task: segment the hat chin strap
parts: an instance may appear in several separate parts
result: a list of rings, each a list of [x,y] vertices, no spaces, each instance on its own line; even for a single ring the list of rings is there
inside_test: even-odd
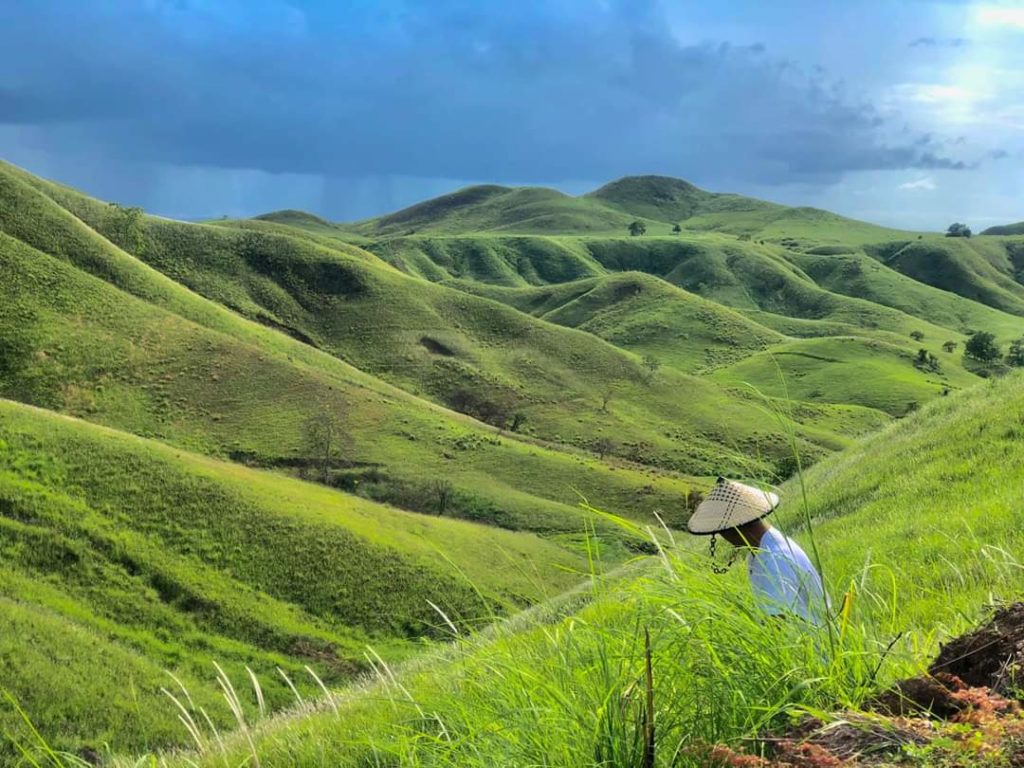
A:
[[[734,549],[727,562],[724,566],[718,565],[715,560],[717,548],[717,533],[713,533],[710,538],[709,547],[709,553],[711,560],[711,566],[714,573],[719,575],[727,573],[735,562],[737,557],[738,550]]]

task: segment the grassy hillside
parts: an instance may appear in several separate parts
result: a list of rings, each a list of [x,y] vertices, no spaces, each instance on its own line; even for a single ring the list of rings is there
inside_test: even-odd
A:
[[[823,288],[833,292],[864,299],[893,308],[928,321],[933,324],[964,334],[979,330],[986,330],[1004,338],[1014,338],[1024,333],[1024,323],[1019,316],[1000,311],[947,290],[937,290],[929,285],[910,278],[860,253],[825,255],[811,254],[794,254],[789,258]]]
[[[314,485],[214,460],[7,401],[0,401],[0,604],[1,686],[17,698],[58,748],[109,743],[123,750],[179,743],[182,735],[160,712],[167,703],[159,689],[171,682],[165,668],[187,681],[223,727],[229,718],[205,679],[214,662],[243,675],[246,664],[264,678],[271,707],[288,703],[293,697],[275,671],[280,666],[312,693],[303,665],[310,664],[326,679],[338,683],[362,670],[364,645],[371,641],[387,657],[408,655],[414,638],[436,634],[441,620],[428,601],[440,605],[452,621],[473,623],[540,599],[573,585],[584,559],[540,538],[452,520],[407,513]],[[0,731],[16,727],[15,713],[0,707]]]
[[[220,729],[232,727],[213,678],[215,660],[241,685],[251,667],[273,710],[295,698],[276,668],[298,679],[305,699],[315,692],[306,663],[336,686],[374,669],[386,682],[347,690],[344,714],[268,720],[255,739],[265,765],[631,765],[636,742],[640,628],[651,628],[660,744],[682,745],[677,759],[659,751],[664,765],[702,764],[691,743],[744,737],[785,721],[796,706],[857,705],[878,681],[910,666],[945,630],[937,608],[947,604],[965,620],[988,589],[1017,590],[1017,536],[979,518],[991,504],[1000,523],[1014,469],[1014,428],[989,433],[997,398],[1011,415],[1024,399],[1024,383],[1015,377],[964,396],[979,381],[960,358],[966,332],[991,329],[1003,340],[1024,334],[1023,245],[1012,238],[919,238],[817,211],[704,192],[676,179],[630,176],[582,198],[534,188],[474,187],[357,225],[340,225],[294,210],[248,220],[187,224],[112,206],[0,164],[0,398],[0,679],[57,746],[141,752],[188,740],[159,689],[173,670]],[[834,597],[856,580],[859,601],[840,638],[757,621],[739,575],[710,580],[705,560],[660,526],[657,545],[649,540],[655,510],[676,529],[686,521],[689,494],[717,473],[780,480],[795,470],[794,446],[811,472],[810,503]],[[451,631],[460,641],[409,663],[400,686],[362,651],[368,643],[390,662]],[[965,482],[980,472],[989,484],[973,503],[947,497],[937,479]],[[914,523],[977,526],[981,538],[914,536]],[[607,569],[660,546],[661,559],[606,578]],[[851,450],[852,459],[826,457],[899,418],[901,425]],[[910,492],[937,502],[909,519],[896,514]],[[534,612],[477,635],[470,628],[541,602]],[[893,593],[876,553],[899,583],[934,583],[934,590]],[[333,454],[324,460],[309,433],[329,422]],[[0,730],[27,735],[9,706],[0,710]],[[902,461],[928,482],[903,484],[890,469]],[[243,736],[229,738],[229,764],[239,764],[249,747]],[[246,681],[243,706],[250,721],[260,718],[258,697]],[[588,573],[596,587],[547,603]],[[223,761],[213,733],[197,762]],[[908,546],[923,539],[938,555],[917,558]],[[640,217],[648,234],[630,238],[625,227]],[[885,541],[871,529],[871,515],[882,515]],[[834,482],[860,489],[856,498],[831,489]],[[580,509],[582,497],[617,517]]]
[[[438,234],[473,231],[485,231],[527,233],[600,232],[624,231],[635,217],[588,199],[571,197],[552,189],[524,187],[514,188],[486,185],[470,187],[413,206],[389,215],[357,224],[350,228],[355,232],[366,235],[407,235],[429,232]]]
[[[757,239],[793,241],[808,238],[823,242],[867,242],[882,239],[893,234],[893,230],[849,219],[818,209],[803,207],[794,208],[733,194],[709,193],[679,179],[657,176],[639,176],[620,179],[592,192],[586,196],[634,215],[660,221],[680,223],[684,229],[699,231],[715,231]]]
[[[1009,238],[961,238],[931,237],[926,239],[879,244],[866,249],[868,253],[890,267],[916,280],[1013,314],[1024,315],[1024,286],[1017,280],[1024,264],[1024,240]]]
[[[743,745],[766,728],[784,727],[808,708],[816,714],[859,705],[895,678],[919,670],[942,639],[978,620],[991,600],[1019,598],[1024,586],[1020,565],[1024,544],[1016,519],[1024,455],[1017,424],[1024,418],[1024,378],[1015,376],[939,401],[806,473],[807,507],[803,508],[799,481],[784,486],[780,521],[810,551],[818,550],[832,597],[851,594],[850,612],[829,631],[793,622],[762,622],[753,608],[740,567],[723,577],[711,576],[705,555],[666,545],[666,556],[646,574],[606,583],[472,640],[458,641],[451,652],[403,669],[395,678],[338,693],[339,712],[299,713],[258,726],[253,747],[264,763],[302,766],[388,764],[427,766],[525,764],[592,765],[596,755],[616,765],[643,766],[644,629],[650,632],[656,766],[705,766],[710,745],[721,742]],[[999,756],[984,751],[984,733],[962,725],[962,764],[999,765]],[[238,764],[251,753],[247,741],[234,738],[227,749],[229,764]],[[940,765],[940,753],[909,753],[903,765]],[[221,752],[212,745],[198,764],[220,766]],[[814,545],[800,522],[813,519]]]
[[[980,235],[993,236],[1005,236],[1024,235],[1024,222],[1016,222],[1018,223],[990,227],[981,232]]]
[[[583,196],[572,197],[552,189],[525,187],[514,188],[491,185],[468,187],[385,216],[345,226],[349,232],[368,237],[465,234],[474,232],[532,234],[623,234],[632,221],[642,221],[650,234],[669,234],[675,224],[692,231],[714,231],[776,241],[810,238],[823,242],[869,242],[891,239],[905,233],[853,220],[814,208],[793,208],[733,194],[710,193],[681,180],[662,176],[633,176],[620,179]],[[280,212],[281,217],[295,217],[292,212]]]
[[[386,262],[407,273],[435,282],[440,282],[452,278],[487,284],[511,286],[549,285],[604,274],[606,270],[569,239],[558,237],[488,235],[484,236],[446,236],[442,237],[416,236],[381,239],[367,244],[367,248]]]
[[[65,264],[0,234],[0,342],[4,351],[0,394],[206,453],[285,469],[300,468],[312,459],[302,437],[305,424],[311,417],[333,412],[346,432],[333,473],[334,481],[372,496],[433,513],[435,494],[429,486],[439,472],[451,480],[457,493],[447,511],[517,528],[552,531],[581,531],[579,515],[573,510],[579,494],[611,494],[631,515],[669,504],[689,485],[675,477],[622,466],[618,471],[594,459],[496,435],[494,430],[380,384],[323,354],[324,360],[268,350],[253,338],[243,341],[198,325],[134,298]],[[309,348],[287,339],[297,352]]]
[[[782,344],[715,371],[713,378],[739,386],[750,385],[774,397],[821,403],[850,404],[876,409],[894,416],[902,416],[950,390],[974,386],[978,379],[963,369],[955,355],[939,352],[939,370],[922,369],[915,364],[915,356],[907,348],[874,340],[855,337],[829,337],[801,340]]]
[[[537,297],[537,306],[547,306],[539,296],[570,294],[580,279],[635,270],[648,273],[718,304],[744,311],[756,310],[790,318],[820,322],[823,327],[794,323],[784,332],[791,335],[842,335],[858,331],[870,336],[881,330],[905,338],[915,331],[939,337],[952,330],[956,339],[962,338],[965,319],[977,319],[1011,329],[1017,321],[973,303],[958,302],[950,295],[928,290],[928,285],[902,279],[894,270],[887,270],[867,288],[846,280],[846,270],[830,281],[822,274],[847,266],[852,255],[825,256],[784,249],[717,234],[676,237],[536,237],[498,238],[474,236],[391,240],[367,246],[402,269],[435,281],[456,277],[455,287],[501,300],[539,316],[527,297]],[[517,293],[486,290],[486,284],[510,287],[557,285],[559,290]],[[460,253],[466,264],[451,258],[452,253]],[[813,275],[803,271],[803,264],[814,269]]]
[[[206,227],[153,219],[146,221],[141,257],[153,266],[209,298],[327,352],[407,390],[503,424],[520,412],[529,435],[576,449],[590,449],[610,433],[615,435],[610,454],[689,474],[713,474],[724,466],[734,466],[738,452],[760,454],[769,465],[787,452],[785,439],[775,426],[764,427],[756,408],[709,383],[669,368],[652,381],[641,368],[639,358],[588,334],[537,320],[500,304],[402,274],[352,245],[330,249],[305,240],[258,231]],[[103,206],[83,198],[65,199],[56,195],[80,217],[116,238]],[[20,215],[10,229],[24,238],[35,233],[22,233]],[[690,393],[684,405],[675,395],[681,388]],[[843,436],[833,435],[830,446]]]
[[[622,272],[610,276],[576,281],[540,288],[507,289],[465,282],[460,287],[498,300],[551,322],[587,331],[629,351],[653,356],[663,363],[687,371],[695,371],[740,358],[784,340],[783,336],[752,321],[738,313],[641,272]]]

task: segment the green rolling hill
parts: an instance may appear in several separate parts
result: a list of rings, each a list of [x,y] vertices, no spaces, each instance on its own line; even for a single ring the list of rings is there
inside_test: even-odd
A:
[[[244,675],[246,665],[267,679],[271,705],[287,704],[293,696],[275,671],[280,666],[310,691],[303,665],[312,664],[332,683],[347,679],[364,667],[364,645],[372,643],[389,658],[411,653],[415,638],[437,634],[442,620],[429,604],[436,603],[452,621],[471,624],[555,594],[577,582],[585,559],[540,538],[471,523],[406,512],[271,473],[213,460],[172,447],[7,401],[0,401],[0,586],[3,684],[62,748],[107,740],[137,749],[176,743],[177,730],[136,712],[158,710],[168,703],[159,690],[171,681],[163,669],[193,683],[204,678],[214,662]],[[224,726],[229,715],[202,684],[195,691]],[[15,727],[14,713],[1,712],[0,729]]]
[[[460,633],[541,603],[540,616],[575,609],[582,597],[548,603],[552,597],[655,549],[647,527],[679,529],[698,490],[720,473],[782,481],[799,465],[822,463],[822,483],[873,440],[963,404],[972,414],[990,406],[976,365],[961,355],[969,332],[991,330],[1003,346],[1024,334],[1024,238],[990,237],[963,240],[891,230],[825,213],[710,192],[665,177],[628,177],[577,198],[539,188],[473,187],[369,221],[343,225],[300,211],[278,211],[249,220],[184,223],[110,205],[3,163],[0,167],[0,429],[0,681],[57,748],[141,752],[186,743],[161,689],[175,672],[219,727],[231,726],[211,670],[217,661],[238,681],[252,671],[264,683],[268,710],[294,700],[278,666],[310,697],[317,689],[305,665],[337,687],[370,668],[363,653],[369,643],[389,662],[402,661],[454,628]],[[21,733],[19,714],[0,709],[0,729]],[[595,623],[609,609],[602,597],[580,620]],[[329,424],[333,434],[326,459],[315,437]],[[615,514],[623,525],[579,505],[583,499]],[[383,729],[390,721],[372,708],[364,723]],[[648,234],[629,237],[626,226],[639,218]],[[482,754],[481,760],[519,760],[524,754]],[[520,635],[499,630],[513,653]],[[1014,399],[1020,383],[994,390]],[[536,640],[556,624],[526,633]]]
[[[869,254],[888,266],[914,279],[1012,314],[1024,315],[1024,286],[1017,279],[1024,261],[1024,239],[1002,238],[961,238],[931,237],[927,239],[883,244],[865,249]]]
[[[979,234],[989,236],[1011,236],[1024,235],[1024,222],[1018,222],[1013,224],[994,226],[984,230]]]
[[[943,399],[806,472],[806,508],[801,502],[800,481],[783,486],[779,523],[810,549],[809,519],[832,595],[850,594],[850,608],[830,646],[825,630],[791,622],[763,622],[752,610],[741,572],[713,577],[704,555],[664,541],[665,556],[594,591],[573,594],[425,659],[396,671],[396,678],[337,694],[339,712],[298,713],[265,721],[255,729],[254,745],[235,737],[226,749],[232,766],[256,755],[270,764],[356,766],[406,757],[424,765],[539,764],[557,754],[560,764],[590,765],[594,754],[614,755],[620,764],[638,765],[643,699],[635,694],[645,670],[643,625],[649,631],[657,754],[679,755],[678,766],[714,765],[699,748],[725,742],[739,748],[770,730],[791,728],[793,713],[808,708],[838,730],[883,686],[917,671],[939,644],[985,615],[988,601],[1018,599],[1024,584],[1019,563],[1024,544],[1017,521],[1023,449],[1018,426],[1024,410],[1024,377],[1019,375]],[[890,750],[890,765],[999,765],[1000,755],[993,759],[970,746],[993,738],[985,726],[963,721],[925,753],[880,739],[872,742]],[[445,726],[439,738],[407,725],[421,710]],[[186,757],[204,767],[221,765],[222,753],[212,748]],[[615,708],[601,709],[598,702],[615,700]],[[943,724],[925,720],[929,732]],[[779,685],[782,670],[791,684]],[[181,756],[171,766],[188,765]]]

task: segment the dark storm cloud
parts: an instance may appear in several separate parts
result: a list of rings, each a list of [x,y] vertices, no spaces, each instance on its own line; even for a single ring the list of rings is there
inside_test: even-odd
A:
[[[940,48],[961,48],[969,44],[969,40],[963,37],[941,38],[928,36],[924,37],[919,37],[909,43],[909,47]]]
[[[606,179],[629,173],[658,172],[700,179],[745,180],[768,184],[833,181],[852,170],[964,168],[962,160],[941,153],[929,138],[889,131],[885,118],[870,104],[854,99],[819,70],[808,71],[771,55],[764,45],[681,44],[670,34],[658,2],[525,2],[517,4],[466,2],[346,3],[344,12],[325,6],[260,3],[190,3],[13,3],[0,10],[0,44],[6,52],[0,78],[0,123],[21,125],[32,143],[47,152],[82,152],[120,160],[352,177],[388,175],[553,182],[565,179]]]

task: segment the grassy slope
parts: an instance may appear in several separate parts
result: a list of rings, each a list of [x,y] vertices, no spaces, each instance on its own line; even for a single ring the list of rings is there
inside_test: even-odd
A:
[[[1024,241],[1019,238],[962,238],[930,237],[925,239],[885,243],[865,248],[868,253],[888,266],[916,280],[954,293],[1012,314],[1024,315],[1024,286],[1017,280],[1024,262]]]
[[[741,196],[706,192],[678,179],[654,176],[623,177],[584,196],[571,197],[550,189],[526,187],[514,188],[486,185],[469,187],[410,207],[389,215],[343,227],[360,236],[377,237],[423,234],[443,235],[475,232],[533,234],[623,234],[630,222],[638,219],[644,222],[650,234],[669,234],[672,225],[679,223],[686,229],[697,231],[719,231],[733,235],[773,240],[812,239],[819,242],[877,242],[906,234],[810,208],[792,208]],[[294,212],[278,212],[277,219],[294,218]]]
[[[359,234],[379,236],[432,232],[437,234],[472,231],[504,231],[522,233],[602,232],[623,231],[635,217],[608,207],[597,201],[571,197],[551,189],[526,187],[516,188],[483,185],[465,188],[456,192],[426,201],[389,215],[354,225],[350,228]]]
[[[945,290],[938,290],[929,285],[910,278],[860,253],[836,255],[794,254],[789,258],[822,287],[834,292],[865,299],[908,313],[942,327],[964,334],[980,329],[989,330],[1004,338],[1020,336],[1024,329],[1024,322],[1018,317]]]
[[[1024,222],[1016,222],[1018,223],[990,227],[980,233],[981,235],[990,236],[1003,236],[1024,235]]]
[[[586,195],[617,209],[659,221],[680,222],[686,230],[715,231],[757,239],[796,241],[808,239],[821,243],[832,242],[847,243],[876,241],[895,237],[896,231],[839,216],[823,210],[803,207],[793,208],[737,195],[709,193],[678,179],[656,176],[625,177]]]
[[[245,341],[201,326],[134,298],[72,267],[0,234],[0,294],[0,337],[5,353],[0,385],[7,396],[215,455],[239,455],[270,464],[303,457],[302,428],[307,417],[325,411],[340,414],[350,438],[342,453],[354,469],[376,467],[397,481],[425,482],[441,473],[468,497],[466,509],[506,526],[551,531],[580,531],[576,489],[589,495],[610,495],[631,515],[669,502],[688,485],[679,479],[623,467],[617,471],[593,459],[496,436],[491,429],[380,384],[325,355],[301,360],[308,347],[287,340],[296,353],[274,353],[251,336]]]
[[[281,665],[295,678],[310,663],[328,680],[342,681],[361,668],[364,643],[373,642],[387,656],[408,654],[407,639],[434,633],[441,620],[427,601],[436,602],[456,622],[479,620],[542,598],[574,584],[585,561],[537,537],[456,521],[405,513],[315,485],[244,468],[7,401],[0,401],[0,604],[2,682],[60,748],[108,742],[123,750],[179,742],[182,735],[166,718],[149,717],[167,704],[158,689],[171,681],[161,670],[169,669],[192,684],[223,725],[227,713],[216,704],[207,680],[214,660],[240,674],[248,664],[263,678],[271,705],[279,706],[292,697],[274,670]],[[12,712],[1,710],[0,731],[13,728]]]
[[[629,271],[646,272],[711,301],[746,312],[767,312],[780,318],[766,323],[788,335],[807,336],[862,334],[892,342],[896,340],[878,330],[906,338],[915,330],[937,338],[946,334],[944,327],[954,331],[954,341],[961,338],[962,317],[976,317],[1009,327],[1014,321],[980,307],[970,308],[919,283],[908,299],[898,298],[909,283],[890,269],[862,295],[848,295],[819,286],[800,266],[803,258],[820,270],[831,267],[830,257],[802,254],[714,233],[698,235],[632,238],[600,237],[493,238],[486,235],[422,239],[414,246],[421,254],[451,248],[453,243],[473,254],[509,251],[502,259],[467,259],[471,267],[461,267],[442,260],[429,261],[432,266],[409,268],[408,241],[386,241],[369,247],[387,260],[389,251],[398,266],[436,281],[456,276],[454,286],[511,303],[518,308],[542,316],[536,309],[547,306],[541,296],[558,297],[575,289],[563,284],[590,276]],[[538,277],[543,271],[557,275],[553,282],[562,288],[532,293],[495,292],[474,283],[521,288],[549,285],[552,281]],[[941,313],[929,306],[941,297]],[[847,263],[848,256],[837,256],[836,266]],[[541,269],[533,266],[539,258],[546,263]]]
[[[387,764],[431,766],[556,763],[582,767],[613,750],[616,765],[642,765],[636,745],[642,697],[632,694],[643,675],[641,623],[651,629],[656,707],[657,765],[706,766],[694,743],[742,740],[772,723],[782,725],[804,705],[818,710],[858,704],[876,688],[923,666],[943,638],[975,622],[991,600],[1019,599],[1024,587],[1024,536],[1019,525],[1019,487],[1024,478],[1024,445],[1019,434],[1024,412],[1024,377],[1016,375],[943,399],[814,468],[804,477],[816,543],[834,599],[852,589],[852,610],[832,657],[826,636],[791,622],[762,622],[751,608],[740,568],[723,578],[711,577],[705,558],[680,552],[667,560],[672,578],[660,567],[624,588],[609,582],[582,609],[578,598],[454,649],[450,658],[436,657],[401,674],[401,683],[437,726],[428,730],[407,725],[416,712],[398,690],[385,684],[342,692],[340,719],[329,712],[281,718],[258,730],[257,746],[263,761],[301,766]],[[785,486],[778,522],[811,551],[798,481]],[[229,750],[233,765],[243,760],[249,748],[237,738]],[[213,750],[199,764],[220,765]]]
[[[549,441],[586,448],[607,431],[615,432],[619,453],[670,469],[708,475],[733,461],[735,449],[760,453],[770,460],[784,451],[782,438],[772,427],[760,429],[755,409],[709,383],[669,369],[652,385],[645,382],[638,359],[593,336],[534,319],[499,304],[405,276],[358,248],[328,249],[305,240],[257,232],[149,220],[144,258],[161,270],[216,301],[309,341],[369,372],[443,403],[468,386],[510,403],[527,415],[530,433]],[[99,229],[105,226],[104,207],[81,196],[49,191]],[[611,405],[603,411],[600,404],[608,391],[616,392]],[[688,390],[690,401],[683,405],[674,394],[680,389]],[[664,429],[665,422],[675,425],[670,433]]]
[[[551,322],[584,330],[630,351],[653,355],[665,364],[692,371],[748,355],[769,345],[783,341],[784,337],[721,305],[702,298],[642,272],[626,272],[537,288],[503,288],[467,282],[458,283],[460,287],[503,302]]]
[[[554,284],[603,274],[607,271],[586,253],[561,237],[487,235],[483,236],[420,236],[380,239],[365,246],[386,262],[405,272],[436,282],[454,278],[501,286],[521,286]]]
[[[978,379],[963,369],[958,356],[937,351],[933,353],[940,358],[940,371],[932,372],[920,371],[914,364],[914,355],[905,347],[860,337],[829,337],[794,341],[774,347],[717,370],[711,375],[717,380],[737,386],[750,384],[769,396],[821,403],[851,404],[880,410],[893,416],[901,416],[949,390],[974,386]]]

